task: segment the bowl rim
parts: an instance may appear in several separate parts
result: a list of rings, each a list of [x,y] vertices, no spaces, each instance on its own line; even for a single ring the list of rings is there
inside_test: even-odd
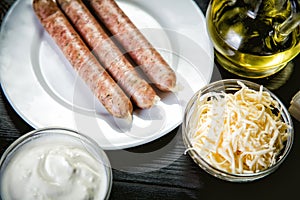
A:
[[[37,129],[27,132],[18,138],[6,148],[0,159],[0,184],[3,175],[3,171],[7,166],[7,162],[13,158],[14,154],[18,152],[19,148],[21,148],[28,143],[34,140],[51,135],[62,135],[76,139],[78,139],[83,145],[87,145],[92,148],[93,152],[90,152],[90,150],[86,149],[92,156],[95,156],[95,152],[99,157],[95,158],[96,160],[101,159],[101,163],[104,167],[107,181],[107,186],[105,195],[104,199],[109,199],[112,187],[113,177],[111,164],[107,155],[103,149],[91,138],[75,130],[67,128],[55,126],[50,127],[46,127]],[[0,193],[0,197],[2,196]],[[1,187],[0,190],[1,192]]]
[[[260,84],[251,81],[240,79],[224,79],[217,81],[213,82],[203,87],[196,92],[191,98],[186,106],[183,118],[182,129],[182,133],[184,144],[187,149],[186,150],[192,158],[194,162],[198,165],[205,171],[221,179],[234,182],[245,182],[255,180],[263,177],[271,173],[277,169],[284,161],[288,155],[292,148],[294,139],[294,127],[292,119],[286,107],[278,97],[272,92],[264,86]],[[186,125],[187,125],[187,117],[189,110],[192,106],[197,98],[202,93],[215,87],[219,85],[229,86],[233,86],[242,87],[237,83],[240,82],[244,84],[251,89],[254,89],[251,87],[259,88],[262,86],[264,91],[268,92],[274,100],[278,102],[279,106],[282,110],[281,111],[281,116],[283,119],[283,121],[289,125],[288,131],[289,135],[284,148],[278,159],[275,164],[264,170],[258,172],[250,173],[232,173],[224,171],[212,165],[200,156],[198,152],[191,148],[193,147],[188,137]]]

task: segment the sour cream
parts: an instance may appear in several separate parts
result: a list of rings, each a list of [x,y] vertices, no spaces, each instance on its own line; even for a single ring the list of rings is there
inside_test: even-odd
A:
[[[44,135],[25,144],[8,158],[9,162],[2,173],[1,182],[1,195],[4,200],[16,199],[29,200],[55,199],[56,200],[74,200],[105,199],[109,185],[109,180],[106,167],[100,157],[97,157],[96,151],[88,145],[79,140],[71,139],[70,136],[52,135],[46,136]]]

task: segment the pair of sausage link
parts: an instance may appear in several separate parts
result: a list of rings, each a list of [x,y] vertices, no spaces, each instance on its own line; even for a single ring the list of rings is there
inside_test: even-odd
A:
[[[123,89],[136,105],[141,108],[148,108],[152,106],[158,98],[155,92],[152,88],[144,79],[140,78],[138,74],[133,67],[106,33],[81,0],[57,0],[57,2],[63,11],[83,38],[96,57],[97,57],[106,69]]]
[[[163,58],[147,40],[145,37],[137,28],[128,17],[117,4],[114,0],[88,0],[91,6],[99,18],[104,24],[111,33],[115,36],[118,41],[129,54],[132,58],[141,68],[148,77],[160,90],[165,91],[173,91],[176,84],[176,77],[175,73]]]
[[[33,7],[36,15],[45,29],[54,40],[79,75],[86,83],[90,88],[94,94],[108,111],[112,115],[119,118],[124,118],[131,119],[132,111],[133,110],[131,102],[122,90],[101,65],[90,51],[64,15],[60,10],[55,1],[51,0],[33,0]]]

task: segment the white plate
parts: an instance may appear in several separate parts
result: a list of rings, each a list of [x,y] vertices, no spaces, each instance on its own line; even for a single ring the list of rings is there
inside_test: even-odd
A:
[[[76,74],[61,52],[44,30],[35,16],[31,4],[33,0],[18,0],[11,9],[3,22],[0,36],[0,73],[1,83],[4,93],[15,110],[25,121],[35,128],[54,126],[60,126],[77,130],[93,138],[103,149],[119,149],[137,146],[154,140],[166,134],[181,124],[185,107],[189,98],[199,89],[210,81],[213,68],[213,48],[207,35],[204,15],[192,0],[118,0],[117,2],[149,40],[161,53],[177,73],[179,92],[165,94],[159,93],[161,100],[155,107],[147,110],[135,110],[133,116],[133,122],[131,127],[123,127],[108,114],[102,106],[94,97],[86,86]]]

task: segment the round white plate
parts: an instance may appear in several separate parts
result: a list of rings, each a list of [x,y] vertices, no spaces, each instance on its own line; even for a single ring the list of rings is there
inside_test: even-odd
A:
[[[213,69],[213,48],[207,35],[204,15],[192,0],[118,0],[117,2],[149,40],[160,52],[177,74],[178,80],[178,91],[171,93],[157,93],[162,99],[153,108],[146,110],[134,109],[132,124],[125,126],[110,116],[103,107],[94,97],[87,87],[76,74],[61,52],[48,34],[44,30],[35,15],[32,8],[32,0],[18,0],[11,9],[2,23],[0,39],[0,78],[3,90],[8,100],[19,115],[34,128],[39,128],[53,126],[61,126],[79,131],[91,137],[104,149],[119,149],[137,146],[154,140],[166,134],[181,124],[185,107],[190,97],[198,90],[210,81]]]

